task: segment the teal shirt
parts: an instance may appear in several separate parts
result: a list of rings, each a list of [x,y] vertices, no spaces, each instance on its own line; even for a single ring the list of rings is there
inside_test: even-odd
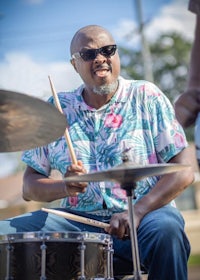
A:
[[[67,120],[69,133],[77,159],[82,161],[88,173],[98,171],[106,170],[122,163],[122,155],[125,150],[129,160],[136,165],[142,165],[162,163],[167,162],[188,145],[182,128],[176,120],[173,107],[169,101],[159,88],[150,82],[144,81],[126,80],[120,77],[119,82],[119,87],[116,93],[109,102],[99,109],[92,108],[85,103],[82,97],[83,85],[72,92],[67,92],[59,93],[59,100]],[[88,184],[86,192],[75,197],[67,197],[61,200],[61,206],[65,208],[71,208],[80,211],[92,212],[97,214],[119,212],[127,208],[127,200],[126,193],[117,182],[92,182]],[[65,175],[67,167],[71,164],[71,160],[65,137],[63,137],[48,145],[24,152],[21,158],[25,163],[48,177],[52,169],[58,170]],[[137,182],[137,187],[135,191],[136,201],[151,190],[159,179],[159,176],[153,176]],[[53,103],[53,98],[49,98],[49,102]]]

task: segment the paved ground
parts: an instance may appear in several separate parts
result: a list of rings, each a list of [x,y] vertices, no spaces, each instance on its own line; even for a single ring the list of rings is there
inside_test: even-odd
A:
[[[200,266],[190,266],[189,269],[189,275],[188,280],[200,280]]]
[[[188,280],[200,280],[200,266],[190,266],[189,269],[189,273]],[[142,278],[142,280],[147,280],[147,275],[143,275]],[[127,278],[123,279],[126,280],[126,279]],[[161,278],[160,280],[162,280]]]

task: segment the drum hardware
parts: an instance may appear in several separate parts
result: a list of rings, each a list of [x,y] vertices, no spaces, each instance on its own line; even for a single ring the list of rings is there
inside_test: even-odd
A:
[[[46,280],[46,264],[45,266],[46,262],[46,254],[47,246],[45,244],[45,240],[42,240],[42,245],[40,246],[41,252],[41,275],[40,280]]]
[[[137,166],[132,163],[128,162],[123,162],[122,164],[114,168],[105,171],[101,171],[77,176],[71,176],[63,179],[66,181],[71,182],[87,182],[114,181],[120,183],[121,186],[126,192],[128,204],[128,212],[130,224],[130,233],[131,245],[133,264],[133,276],[132,280],[142,280],[142,274],[140,268],[140,260],[138,247],[137,236],[136,228],[134,222],[134,211],[132,203],[134,195],[134,191],[136,187],[136,182],[150,176],[158,176],[179,171],[189,167],[189,165],[175,164],[151,164],[144,166]]]
[[[126,191],[128,206],[128,211],[130,226],[130,231],[131,247],[132,251],[133,271],[133,280],[142,280],[141,272],[140,267],[140,261],[138,245],[137,237],[137,233],[134,221],[134,208],[132,204],[133,199],[134,195],[134,190],[136,187],[136,183],[134,182],[130,182],[129,184],[127,183],[121,185],[121,188],[125,189]]]
[[[25,232],[0,236],[0,279],[11,280],[19,280],[23,279],[36,280],[70,280],[74,279],[81,280],[114,280],[112,273],[112,261],[110,256],[112,255],[112,240],[109,235],[100,233],[78,232]]]
[[[111,243],[107,243],[107,246],[105,250],[107,254],[107,264],[111,263],[110,264],[112,265],[106,266],[106,277],[108,278],[105,278],[109,280],[113,280],[115,279],[111,277],[114,275],[113,270],[113,257],[114,251],[112,247],[112,244]]]
[[[77,279],[81,280],[85,280],[85,278],[86,280],[84,271],[85,263],[85,252],[86,246],[85,246],[83,241],[82,241],[78,248],[79,248],[81,257],[80,256],[81,260],[81,266],[80,270],[81,276]]]
[[[4,90],[0,90],[0,152],[12,152],[26,150],[38,147],[50,143],[63,136],[66,126],[66,121],[65,116],[58,111],[53,105],[42,100],[37,98],[33,97],[20,93],[9,91]]]
[[[4,279],[8,280],[12,280],[13,278],[11,276],[10,266],[11,260],[11,256],[14,249],[12,245],[10,244],[9,243],[6,247],[7,254],[6,267],[6,278]]]
[[[145,178],[148,177],[154,176],[158,176],[179,171],[181,171],[186,168],[190,167],[190,165],[178,164],[175,163],[161,164],[135,165],[133,164],[135,163],[122,163],[122,164],[104,171],[91,172],[91,173],[63,178],[64,181],[69,182],[96,182],[111,181],[119,183],[123,185],[127,183],[130,184],[128,183],[136,182]]]

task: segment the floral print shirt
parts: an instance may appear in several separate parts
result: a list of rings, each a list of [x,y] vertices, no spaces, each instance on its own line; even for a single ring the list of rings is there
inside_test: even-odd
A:
[[[170,102],[157,86],[147,81],[126,80],[120,77],[118,90],[109,103],[98,109],[92,108],[85,103],[82,96],[83,85],[72,92],[63,92],[58,94],[60,103],[67,120],[69,133],[77,159],[82,161],[88,173],[105,170],[116,166],[122,163],[122,156],[125,151],[129,161],[137,165],[142,165],[162,163],[167,162],[187,146],[187,142],[182,128],[175,118],[174,110]],[[75,197],[65,197],[61,202],[62,207],[99,214],[119,212],[127,208],[127,199],[126,192],[118,183],[112,182],[92,182],[88,184],[86,192]],[[58,170],[63,174],[65,174],[67,167],[71,164],[71,160],[65,137],[63,137],[45,146],[23,152],[22,159],[25,163],[44,175],[49,176],[52,169]],[[137,186],[134,192],[136,201],[149,192],[154,186],[159,179],[159,175],[143,179],[137,182]],[[48,102],[54,103],[52,96]]]

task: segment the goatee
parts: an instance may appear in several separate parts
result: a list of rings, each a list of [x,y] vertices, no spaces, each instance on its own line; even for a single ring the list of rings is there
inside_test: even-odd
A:
[[[116,91],[118,87],[118,80],[112,83],[107,85],[97,86],[93,87],[93,93],[97,94],[98,95],[107,95],[112,93]]]

